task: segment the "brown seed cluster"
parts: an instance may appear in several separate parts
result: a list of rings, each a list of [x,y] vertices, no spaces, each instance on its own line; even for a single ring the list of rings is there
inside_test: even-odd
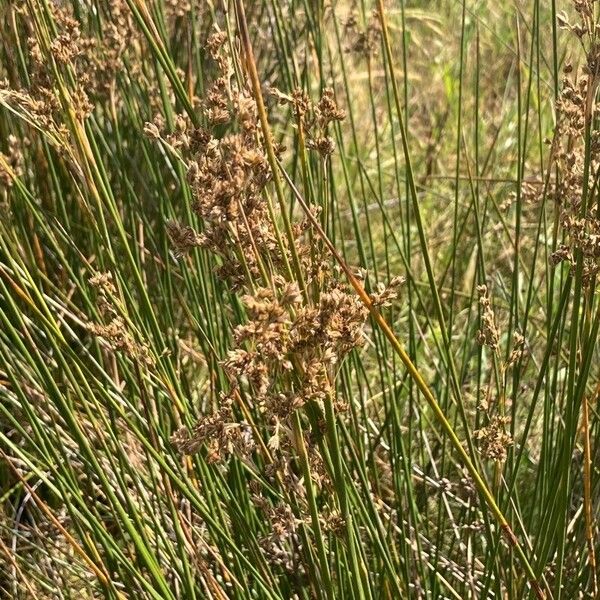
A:
[[[530,181],[524,180],[521,184],[520,195],[520,199],[523,210],[531,207],[536,211],[545,197],[555,197],[556,193],[553,183],[549,182],[547,185],[542,181]],[[516,202],[517,196],[517,192],[512,192],[507,197],[499,206],[500,210],[504,212],[508,211],[512,205]]]
[[[557,19],[561,28],[569,30],[582,41],[587,37],[593,42],[593,35],[595,31],[594,6],[595,0],[572,0],[573,8],[577,16],[577,23],[571,23],[567,14],[563,11],[557,15]]]
[[[222,363],[232,379],[248,383],[252,389],[254,401],[270,415],[285,420],[297,409],[310,401],[322,401],[334,395],[331,375],[334,368],[349,351],[362,343],[362,324],[366,316],[365,310],[356,297],[334,284],[320,294],[318,306],[305,306],[296,283],[282,283],[280,294],[276,295],[270,288],[260,288],[255,294],[242,297],[250,320],[235,329],[234,336],[237,346]],[[290,380],[283,390],[277,382]]]
[[[500,334],[496,325],[494,313],[492,308],[487,286],[481,284],[477,289],[479,296],[479,303],[481,311],[481,325],[477,335],[477,340],[479,344],[488,346],[491,350],[496,351],[498,348]]]
[[[57,100],[54,94],[47,95],[42,93],[39,97],[35,97],[26,90],[22,91],[11,89],[7,81],[0,81],[0,103],[9,107],[22,117],[24,121],[44,133],[46,140],[51,142],[59,153],[65,153],[69,137],[69,130],[63,123],[59,114]]]
[[[252,453],[254,449],[254,443],[250,429],[246,422],[236,422],[232,408],[232,396],[221,395],[219,408],[215,413],[202,418],[198,421],[191,431],[186,428],[179,429],[172,437],[172,442],[183,454],[192,454],[198,451],[202,445],[206,445],[208,462],[218,462],[228,455],[235,452],[239,455],[246,456]]]
[[[361,57],[369,57],[376,56],[379,48],[381,31],[381,25],[377,11],[374,10],[365,28],[359,25],[359,17],[355,14],[351,14],[347,19],[344,25],[344,32],[347,43],[346,47],[346,51]]]
[[[512,437],[506,431],[506,426],[509,421],[508,417],[495,416],[490,421],[488,425],[474,432],[475,439],[478,440],[480,450],[484,458],[498,462],[503,462],[506,460],[507,450],[513,443]]]
[[[82,120],[91,114],[96,100],[110,98],[115,101],[115,78],[123,66],[122,58],[128,47],[134,46],[136,41],[130,13],[125,0],[116,0],[103,9],[109,13],[102,21],[103,29],[101,37],[89,36],[84,34],[78,21],[63,3],[48,3],[49,16],[52,20],[53,27],[48,29],[50,39],[41,43],[32,19],[23,24],[31,31],[27,41],[29,53],[29,81],[24,89],[10,89],[6,84],[7,94],[2,99],[31,116],[30,122],[42,131],[60,129],[61,137],[66,137],[66,130],[62,124],[62,103],[67,99],[77,119]],[[59,92],[61,85],[66,92],[62,96]]]
[[[75,89],[71,96],[76,109],[77,118],[83,119],[91,113],[93,106],[90,100],[90,89],[93,81],[94,65],[97,55],[97,43],[95,38],[83,36],[78,23],[64,8],[52,4],[52,15],[58,31],[55,37],[50,41],[49,54],[58,67],[71,67],[76,79]],[[32,70],[30,93],[35,97],[45,103],[51,113],[59,113],[61,106],[60,99],[55,82],[55,74],[48,62],[48,56],[40,46],[36,37],[29,37],[28,42]]]
[[[566,244],[561,245],[551,258],[553,265],[564,261],[574,265],[580,255],[583,262],[583,282],[587,287],[600,270],[600,220],[592,198],[596,175],[599,169],[600,133],[591,126],[600,113],[595,103],[595,97],[600,79],[600,47],[596,40],[592,1],[576,0],[574,6],[578,19],[577,24],[571,24],[564,13],[559,19],[562,26],[580,38],[586,53],[586,64],[578,71],[568,64],[565,71],[561,94],[557,102],[557,121],[554,146],[554,158],[559,175],[556,185],[556,197],[560,214],[560,220],[566,239]],[[589,135],[589,153],[586,149],[586,139]]]
[[[183,0],[165,0],[164,7],[165,5],[165,11],[168,17],[172,19],[185,17],[192,9],[192,4],[194,4],[194,8],[196,8],[196,2],[194,2]]]
[[[7,153],[0,152],[0,187],[11,188],[15,178],[22,176],[24,167],[24,159],[20,141],[14,135],[9,134],[7,138]]]
[[[103,339],[111,350],[122,352],[130,359],[146,366],[152,366],[156,363],[146,343],[137,340],[137,336],[131,330],[119,309],[120,305],[115,287],[110,273],[97,273],[90,278],[89,282],[98,292],[98,306],[103,318],[103,323],[89,323],[86,328],[94,335]]]
[[[303,545],[298,529],[302,521],[295,516],[290,506],[286,504],[271,505],[262,494],[257,493],[252,495],[252,500],[257,509],[261,511],[269,525],[270,532],[258,541],[266,558],[271,565],[280,567],[286,572],[300,578],[304,577],[306,570],[302,559],[303,551]]]
[[[521,360],[525,353],[525,339],[523,335],[516,330],[513,334],[513,348],[506,364],[507,368],[514,365]]]
[[[187,164],[187,177],[193,196],[193,209],[204,225],[201,234],[181,224],[168,224],[168,230],[176,253],[181,254],[192,246],[202,246],[219,258],[218,275],[228,282],[232,290],[240,292],[247,319],[233,330],[233,346],[221,362],[230,382],[232,392],[238,390],[250,404],[265,414],[272,428],[271,449],[287,453],[291,447],[280,437],[290,431],[286,424],[292,413],[307,403],[335,399],[334,379],[337,366],[346,354],[364,342],[362,330],[367,314],[360,300],[339,282],[320,247],[307,243],[308,220],[292,223],[292,241],[283,235],[277,213],[269,203],[267,187],[272,175],[264,150],[255,101],[247,88],[238,84],[233,76],[225,33],[216,30],[204,46],[218,68],[218,75],[201,103],[206,126],[197,128],[185,117],[177,118],[175,131],[164,132],[164,122],[159,118],[146,126],[147,135],[165,144]],[[178,431],[173,441],[185,452],[194,452],[206,443],[221,457],[233,451],[247,454],[252,451],[252,444],[238,444],[241,424],[236,425],[231,405],[225,404],[212,415],[201,419],[191,432]],[[327,88],[314,106],[305,94],[298,91],[286,98],[308,132],[324,133],[330,123],[344,118],[344,112],[337,104],[332,90]],[[316,474],[325,470],[311,440],[307,440],[309,459]],[[294,252],[298,260],[303,282],[296,281],[289,266],[295,262]],[[380,292],[381,304],[389,302],[393,297],[392,289]],[[229,133],[217,135],[225,123],[229,126]]]
[[[225,35],[221,32],[212,33],[207,44],[210,54],[221,68],[225,69],[209,88],[200,105],[208,127],[196,127],[186,117],[178,116],[175,131],[164,133],[164,120],[160,117],[155,118],[153,123],[146,124],[145,131],[150,137],[161,140],[172,150],[176,150],[187,164],[187,178],[194,198],[193,209],[203,222],[203,232],[196,237],[191,231],[169,227],[178,253],[191,242],[219,255],[221,263],[218,275],[228,280],[234,289],[240,289],[249,281],[259,280],[263,273],[262,264],[272,262],[279,266],[289,259],[289,252],[279,247],[276,234],[270,222],[269,210],[262,193],[270,177],[270,170],[260,143],[256,106],[248,91],[231,83],[230,62],[224,47]],[[225,123],[236,124],[236,131],[217,137],[213,135],[213,129]]]
[[[386,307],[391,306],[393,302],[398,296],[398,290],[405,282],[405,276],[395,276],[386,287],[381,281],[377,285],[376,292],[372,293],[370,297],[372,304],[377,307]]]
[[[207,39],[205,46],[206,51],[215,62],[219,72],[227,76],[231,74],[232,66],[231,60],[228,52],[223,49],[227,40],[227,32],[216,29]]]
[[[169,221],[166,226],[169,239],[174,249],[175,258],[179,258],[186,254],[192,248],[200,246],[202,241],[201,237],[191,226],[183,225],[176,221]]]
[[[345,111],[339,107],[335,98],[335,94],[333,88],[325,88],[319,101],[315,104],[304,90],[297,88],[290,95],[283,93],[275,88],[271,88],[269,93],[277,99],[280,104],[287,104],[291,106],[297,121],[298,126],[302,128],[303,133],[306,137],[306,144],[307,148],[315,150],[324,158],[330,156],[335,151],[335,143],[333,139],[328,133],[329,126],[332,122],[345,120],[346,115]]]

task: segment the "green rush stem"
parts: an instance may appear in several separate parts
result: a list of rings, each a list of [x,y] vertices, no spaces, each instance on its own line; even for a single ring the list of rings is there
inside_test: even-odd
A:
[[[477,455],[473,444],[461,391],[458,374],[451,349],[451,340],[445,320],[438,289],[434,275],[422,220],[408,143],[408,139],[400,101],[400,95],[393,62],[393,56],[387,26],[383,4],[383,0],[378,0],[378,10],[383,38],[383,44],[388,65],[392,90],[398,121],[398,125],[406,167],[406,180],[419,237],[419,242],[434,306],[435,314],[438,320],[443,343],[445,358],[448,364],[449,378],[452,391],[464,429],[467,433],[466,440],[470,458],[473,464],[477,464]]]
[[[315,536],[320,565],[320,574],[322,578],[326,596],[331,600],[335,599],[327,558],[319,517],[317,505],[310,470],[309,461],[303,435],[299,412],[295,411],[293,418],[293,430],[295,446],[299,456],[306,488],[310,514]]]
[[[460,456],[480,493],[484,498],[495,517],[506,539],[518,556],[527,575],[532,589],[539,599],[546,598],[531,565],[523,549],[490,490],[462,445],[457,435],[421,374],[412,361],[388,323],[374,305],[370,297],[325,233],[318,221],[311,213],[308,206],[287,174],[280,165],[280,169],[294,193],[306,216],[319,235],[338,264],[344,272],[352,286],[374,320],[380,328],[405,366],[415,384],[426,400],[453,446]]]
[[[13,465],[8,456],[0,448],[0,455],[4,458],[3,462],[10,467],[12,471],[31,497],[36,505],[62,534],[73,549],[85,562],[102,584],[108,587],[111,582],[110,578],[105,568],[100,567],[87,555],[85,551],[62,525],[52,512],[48,506],[41,500],[32,487],[28,484],[26,480]],[[124,597],[119,593],[119,598]]]

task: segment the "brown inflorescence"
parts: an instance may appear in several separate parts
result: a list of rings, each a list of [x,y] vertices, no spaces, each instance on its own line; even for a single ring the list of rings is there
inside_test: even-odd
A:
[[[556,103],[557,117],[554,146],[554,159],[557,169],[556,198],[561,223],[566,241],[550,256],[553,265],[565,262],[573,266],[580,258],[582,262],[583,285],[588,286],[600,270],[600,220],[595,204],[590,198],[595,186],[595,181],[600,164],[597,153],[600,149],[600,135],[591,125],[598,115],[598,109],[595,103],[596,91],[600,82],[600,47],[596,40],[592,1],[576,0],[573,5],[578,18],[578,23],[571,24],[565,14],[559,16],[559,23],[580,38],[586,53],[586,63],[577,71],[569,62],[566,67],[560,96]]]
[[[0,185],[6,188],[11,187],[15,178],[19,177],[23,174],[24,166],[24,160],[20,142],[14,135],[9,134],[7,138],[7,154],[0,152]]]
[[[347,42],[346,51],[360,57],[367,57],[376,56],[380,42],[381,26],[379,17],[375,9],[371,15],[366,27],[361,28],[359,24],[359,19],[355,13],[351,14],[346,20],[344,27],[344,31]]]
[[[479,302],[481,309],[481,326],[477,334],[477,341],[482,345],[488,346],[491,350],[496,351],[498,348],[500,334],[497,328],[496,323],[489,296],[487,285],[479,285],[477,289],[479,296]]]
[[[115,79],[124,66],[123,57],[128,48],[135,47],[138,38],[125,0],[116,0],[105,7],[107,18],[103,19],[102,37],[84,34],[80,23],[65,5],[53,2],[46,4],[54,27],[48,28],[49,38],[46,43],[41,42],[33,23],[26,24],[32,34],[27,40],[29,65],[27,86],[20,89],[11,89],[8,84],[3,85],[2,101],[28,115],[30,123],[42,131],[56,131],[58,137],[66,140],[68,133],[62,122],[64,115],[63,103],[67,101],[74,117],[81,121],[91,114],[98,100],[110,100],[112,105],[116,105],[116,92]],[[130,66],[134,72],[135,59]],[[40,10],[40,19],[44,13]]]
[[[97,300],[102,319],[101,323],[88,323],[87,328],[90,333],[102,339],[111,350],[121,352],[130,359],[146,366],[153,366],[155,361],[147,344],[137,339],[137,335],[131,329],[122,315],[119,311],[119,301],[111,273],[97,273],[90,278],[89,282],[97,291],[98,296]]]
[[[270,94],[276,98],[280,104],[286,104],[290,105],[297,122],[298,126],[302,128],[303,133],[306,137],[306,147],[316,151],[325,159],[335,152],[335,142],[329,134],[329,125],[333,122],[345,120],[346,112],[338,106],[333,89],[328,87],[323,90],[321,97],[317,103],[313,103],[307,93],[300,88],[295,88],[290,96],[275,88],[270,88]]]
[[[509,421],[508,417],[495,416],[490,421],[488,425],[474,432],[475,439],[478,440],[480,450],[484,458],[500,462],[504,462],[507,454],[507,450],[513,443],[512,437],[505,431],[506,425]]]
[[[218,274],[240,297],[247,319],[233,329],[233,345],[221,362],[231,388],[214,413],[201,418],[192,430],[179,430],[172,439],[182,452],[194,452],[205,445],[212,456],[221,458],[232,452],[248,455],[254,449],[251,443],[239,443],[246,426],[236,421],[229,397],[238,389],[250,405],[264,414],[271,425],[271,450],[288,452],[291,446],[281,437],[289,431],[288,422],[292,414],[307,403],[331,400],[339,410],[345,403],[336,401],[334,378],[341,359],[364,341],[363,326],[368,313],[359,300],[336,276],[323,251],[307,242],[308,220],[291,223],[290,238],[280,235],[278,214],[269,204],[267,185],[272,178],[259,126],[256,103],[248,89],[234,78],[225,33],[217,30],[209,38],[205,46],[219,73],[200,104],[206,125],[199,127],[183,116],[176,118],[174,131],[166,132],[163,119],[158,117],[144,128],[148,136],[162,143],[185,162],[193,200],[192,207],[203,227],[198,234],[190,227],[170,222],[168,231],[177,256],[198,245],[219,258]],[[325,89],[319,101],[314,105],[303,91],[295,90],[291,96],[279,93],[279,101],[289,103],[304,127],[310,144],[317,143],[322,155],[330,155],[334,142],[325,134],[329,124],[344,118],[331,89]],[[313,441],[306,439],[308,457],[317,480],[324,468]],[[393,298],[399,279],[387,290],[379,290],[379,303],[384,306]],[[296,281],[288,267],[298,260],[303,281]],[[230,132],[217,134],[225,122],[230,126]]]

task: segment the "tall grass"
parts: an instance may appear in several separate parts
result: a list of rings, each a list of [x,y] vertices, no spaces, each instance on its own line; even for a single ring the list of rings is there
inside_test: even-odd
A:
[[[600,72],[594,1],[492,3],[287,0],[54,2],[4,0],[0,5],[2,84],[0,88],[0,493],[0,589],[7,598],[223,599],[536,598],[598,598],[599,439],[597,340],[600,314],[596,291],[600,227],[596,93]]]

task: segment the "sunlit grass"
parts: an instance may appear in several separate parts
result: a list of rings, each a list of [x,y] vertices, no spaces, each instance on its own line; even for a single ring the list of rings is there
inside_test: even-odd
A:
[[[598,82],[594,7],[531,3],[233,1],[177,3],[166,0],[124,0],[108,3],[30,1],[1,3],[0,204],[0,588],[8,598],[324,598],[588,598],[598,594],[598,376],[596,342],[600,317],[596,296],[598,171],[595,99]],[[245,178],[229,214],[210,213],[213,191],[239,167]],[[194,178],[216,147],[226,157],[208,180]],[[256,372],[236,359],[259,346]],[[247,136],[240,151],[221,144],[242,131]],[[265,330],[283,354],[278,362],[268,355]],[[211,87],[220,75],[226,81],[219,94]]]

